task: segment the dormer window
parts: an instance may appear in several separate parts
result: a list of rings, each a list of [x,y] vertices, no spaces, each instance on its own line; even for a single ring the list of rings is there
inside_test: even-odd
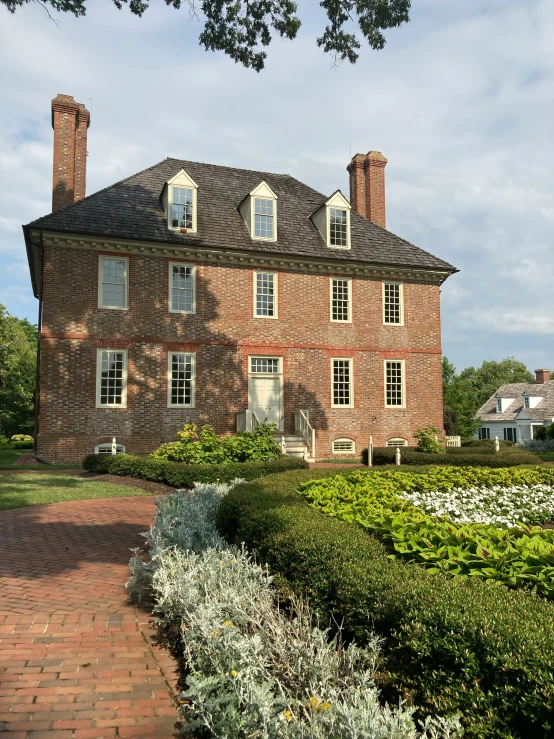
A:
[[[162,196],[165,211],[170,229],[186,233],[190,232],[195,233],[197,229],[197,196],[198,186],[195,182],[185,171],[181,170],[165,184]]]
[[[530,400],[529,396],[525,395],[524,398],[524,408],[528,409],[531,407],[530,404]]]
[[[252,239],[256,240],[271,241],[277,241],[277,195],[266,182],[261,182],[257,187],[248,194],[239,206],[239,211],[246,225]]]
[[[346,247],[348,246],[347,210],[331,207],[329,210],[329,237],[331,246]]]
[[[274,226],[274,206],[275,202],[273,199],[261,198],[254,198],[254,238],[267,239],[273,240]]]
[[[496,399],[497,409],[497,413],[502,413],[502,398],[498,398]]]
[[[171,220],[171,226],[174,228],[184,228],[191,231],[193,227],[193,190],[189,188],[185,188],[173,186],[172,191]]]
[[[350,249],[351,244],[350,231],[350,205],[340,191],[337,191],[314,212],[310,216],[313,223],[320,233],[328,247],[340,249]]]

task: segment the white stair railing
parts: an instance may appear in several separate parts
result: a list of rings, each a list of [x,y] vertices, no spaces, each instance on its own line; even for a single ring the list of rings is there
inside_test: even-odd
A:
[[[315,457],[315,431],[309,421],[309,410],[298,410],[294,412],[295,424],[295,430],[297,434],[301,435],[310,451],[310,455],[313,460]]]

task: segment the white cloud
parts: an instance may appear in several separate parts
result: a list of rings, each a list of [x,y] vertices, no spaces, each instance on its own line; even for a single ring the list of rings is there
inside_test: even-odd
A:
[[[412,23],[389,32],[384,52],[363,51],[357,65],[333,69],[314,42],[325,20],[322,9],[307,0],[299,4],[305,26],[296,42],[276,41],[270,48],[266,70],[259,74],[245,70],[220,54],[205,53],[198,45],[199,24],[188,20],[188,13],[154,4],[140,20],[125,10],[117,11],[110,0],[94,0],[84,20],[64,15],[58,29],[37,4],[28,4],[11,16],[0,8],[0,73],[6,82],[0,91],[0,296],[12,311],[36,311],[28,278],[2,268],[7,263],[25,263],[24,244],[19,226],[49,211],[51,195],[51,134],[49,101],[58,92],[70,94],[93,109],[89,134],[88,193],[96,190],[169,156],[289,173],[323,191],[348,190],[346,167],[351,153],[377,148],[387,154],[387,209],[389,229],[456,265],[461,271],[442,286],[444,351],[459,367],[509,355],[546,366],[554,363],[549,297],[554,276],[554,173],[551,142],[554,111],[554,7],[550,0],[507,3],[503,0],[466,0],[462,3],[422,0],[413,3]]]

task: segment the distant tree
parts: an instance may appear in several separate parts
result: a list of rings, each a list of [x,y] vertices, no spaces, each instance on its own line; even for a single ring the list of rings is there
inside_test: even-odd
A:
[[[447,436],[455,436],[460,435],[460,432],[458,420],[458,414],[454,409],[444,405],[444,431]]]
[[[512,357],[507,358],[499,362],[495,361],[484,361],[479,368],[469,367],[457,374],[454,367],[445,356],[443,362],[443,384],[444,406],[456,414],[457,420],[458,433],[466,438],[471,437],[479,425],[474,415],[477,411],[503,384],[525,382],[534,382],[534,377],[523,363]]]
[[[204,26],[199,38],[200,44],[207,50],[224,52],[235,61],[258,71],[264,68],[267,53],[262,49],[270,44],[273,33],[284,38],[295,39],[302,22],[297,16],[297,4],[291,0],[165,0],[167,5],[179,9],[183,6],[188,7],[192,16],[201,16]],[[324,8],[329,22],[316,44],[329,54],[337,61],[357,62],[362,38],[374,49],[382,49],[386,43],[383,31],[408,22],[411,0],[321,0],[320,6]],[[48,10],[71,13],[78,17],[86,15],[86,0],[0,0],[3,5],[12,13],[29,2],[36,2]],[[150,4],[141,0],[112,0],[119,10],[126,4],[134,15],[142,16]]]
[[[34,395],[36,374],[36,328],[25,319],[20,320],[10,315],[4,306],[0,304],[0,434],[10,437],[14,434],[32,432],[34,419]]]

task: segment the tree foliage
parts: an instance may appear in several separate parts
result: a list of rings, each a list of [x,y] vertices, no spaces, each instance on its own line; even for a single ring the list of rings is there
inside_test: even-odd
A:
[[[224,52],[237,62],[257,71],[263,70],[267,54],[263,49],[270,44],[273,34],[289,39],[295,38],[301,25],[297,12],[297,4],[291,0],[165,0],[166,4],[176,9],[188,7],[192,15],[199,17],[204,25],[199,37],[200,45],[207,50]],[[357,62],[362,41],[367,42],[372,49],[381,50],[386,43],[384,31],[408,22],[411,0],[321,0],[320,4],[326,13],[328,23],[323,33],[317,40],[317,44],[337,61]],[[86,0],[0,0],[1,4],[13,13],[22,6],[30,2],[37,2],[47,9],[71,13],[78,17],[86,15]],[[134,15],[142,16],[150,4],[141,0],[112,0],[120,10],[125,4]]]
[[[454,365],[444,356],[443,361],[443,390],[445,413],[445,430],[448,422],[448,431],[452,435],[452,428],[456,428],[455,433],[467,438],[472,436],[479,424],[475,417],[477,410],[504,384],[510,383],[533,382],[535,378],[523,363],[512,357],[507,358],[499,362],[495,361],[484,361],[480,367],[468,367],[457,374]],[[452,423],[455,416],[455,424]]]
[[[36,339],[37,327],[25,319],[20,320],[10,315],[4,306],[0,304],[0,433],[9,437],[17,433],[27,433],[33,430],[34,404],[34,397],[36,374],[37,343]]]

